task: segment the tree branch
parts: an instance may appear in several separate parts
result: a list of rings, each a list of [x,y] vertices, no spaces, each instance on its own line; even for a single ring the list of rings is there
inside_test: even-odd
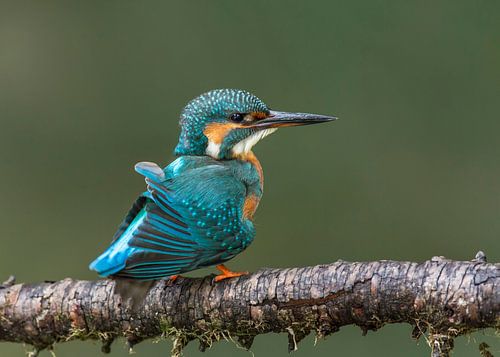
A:
[[[479,329],[500,327],[500,264],[488,264],[481,252],[470,262],[452,261],[437,257],[423,263],[386,261],[354,263],[339,261],[333,264],[291,269],[265,269],[244,277],[214,283],[211,276],[203,278],[178,278],[175,282],[161,281],[156,282],[139,308],[133,311],[113,293],[115,283],[111,280],[83,281],[68,279],[37,284],[13,284],[12,279],[0,287],[0,341],[21,342],[33,345],[36,353],[57,343],[77,339],[100,339],[103,343],[102,351],[108,352],[114,339],[121,336],[126,338],[130,347],[145,339],[170,335],[174,340],[173,355],[179,355],[186,344],[195,339],[200,342],[200,349],[204,350],[222,338],[235,340],[245,348],[250,348],[256,335],[272,332],[287,332],[289,337],[289,350],[295,350],[299,342],[313,330],[321,338],[337,331],[341,326],[353,324],[360,326],[363,331],[376,330],[385,324],[405,322],[414,326],[413,338],[428,332],[433,357],[448,356],[453,346],[453,338]]]

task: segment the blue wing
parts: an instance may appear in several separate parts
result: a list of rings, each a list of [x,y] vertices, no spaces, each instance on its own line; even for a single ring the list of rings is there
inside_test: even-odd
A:
[[[162,278],[225,261],[237,254],[249,244],[253,238],[253,226],[248,222],[242,222],[241,211],[245,194],[245,187],[224,165],[212,165],[189,169],[174,177],[166,178],[163,171],[154,164],[147,163],[136,166],[136,170],[145,176],[149,191],[141,196],[132,207],[119,229],[110,247],[89,266],[103,276],[117,276],[134,279],[149,280]]]

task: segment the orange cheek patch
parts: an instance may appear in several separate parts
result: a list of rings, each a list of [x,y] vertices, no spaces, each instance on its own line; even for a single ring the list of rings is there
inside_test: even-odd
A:
[[[242,125],[234,123],[208,123],[203,132],[208,139],[216,144],[221,144],[229,132],[234,129],[243,127]]]
[[[253,195],[251,195],[246,197],[243,208],[243,217],[247,219],[252,219],[255,212],[258,206],[260,200],[257,196]]]

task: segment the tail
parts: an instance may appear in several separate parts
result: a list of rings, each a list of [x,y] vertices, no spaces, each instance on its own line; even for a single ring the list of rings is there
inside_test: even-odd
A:
[[[107,277],[112,275],[122,270],[125,266],[125,260],[120,260],[114,259],[110,257],[109,250],[107,250],[93,261],[89,266],[89,269],[96,271],[99,275],[103,277]]]

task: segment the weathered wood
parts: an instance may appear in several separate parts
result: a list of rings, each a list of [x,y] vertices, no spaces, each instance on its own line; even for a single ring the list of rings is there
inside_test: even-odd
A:
[[[313,331],[320,337],[336,332],[341,326],[353,324],[360,326],[363,331],[375,330],[388,323],[406,322],[414,326],[414,338],[428,332],[433,356],[448,356],[453,346],[453,338],[478,329],[500,327],[500,264],[489,264],[479,255],[471,262],[452,261],[437,257],[423,263],[384,261],[355,263],[340,261],[333,264],[291,269],[265,269],[244,277],[214,283],[212,277],[198,278],[178,278],[175,282],[159,281],[150,290],[142,305],[133,311],[113,292],[115,283],[111,280],[83,281],[68,279],[51,283],[12,285],[12,280],[0,287],[0,341],[21,342],[33,345],[36,351],[73,339],[99,339],[103,341],[103,351],[108,352],[114,339],[123,335],[131,346],[146,339],[161,336],[172,336],[174,340],[174,356],[191,340],[198,340],[202,351],[221,338],[232,338],[249,349],[256,335],[271,332],[284,332],[289,334],[289,350],[294,350],[302,339]]]

